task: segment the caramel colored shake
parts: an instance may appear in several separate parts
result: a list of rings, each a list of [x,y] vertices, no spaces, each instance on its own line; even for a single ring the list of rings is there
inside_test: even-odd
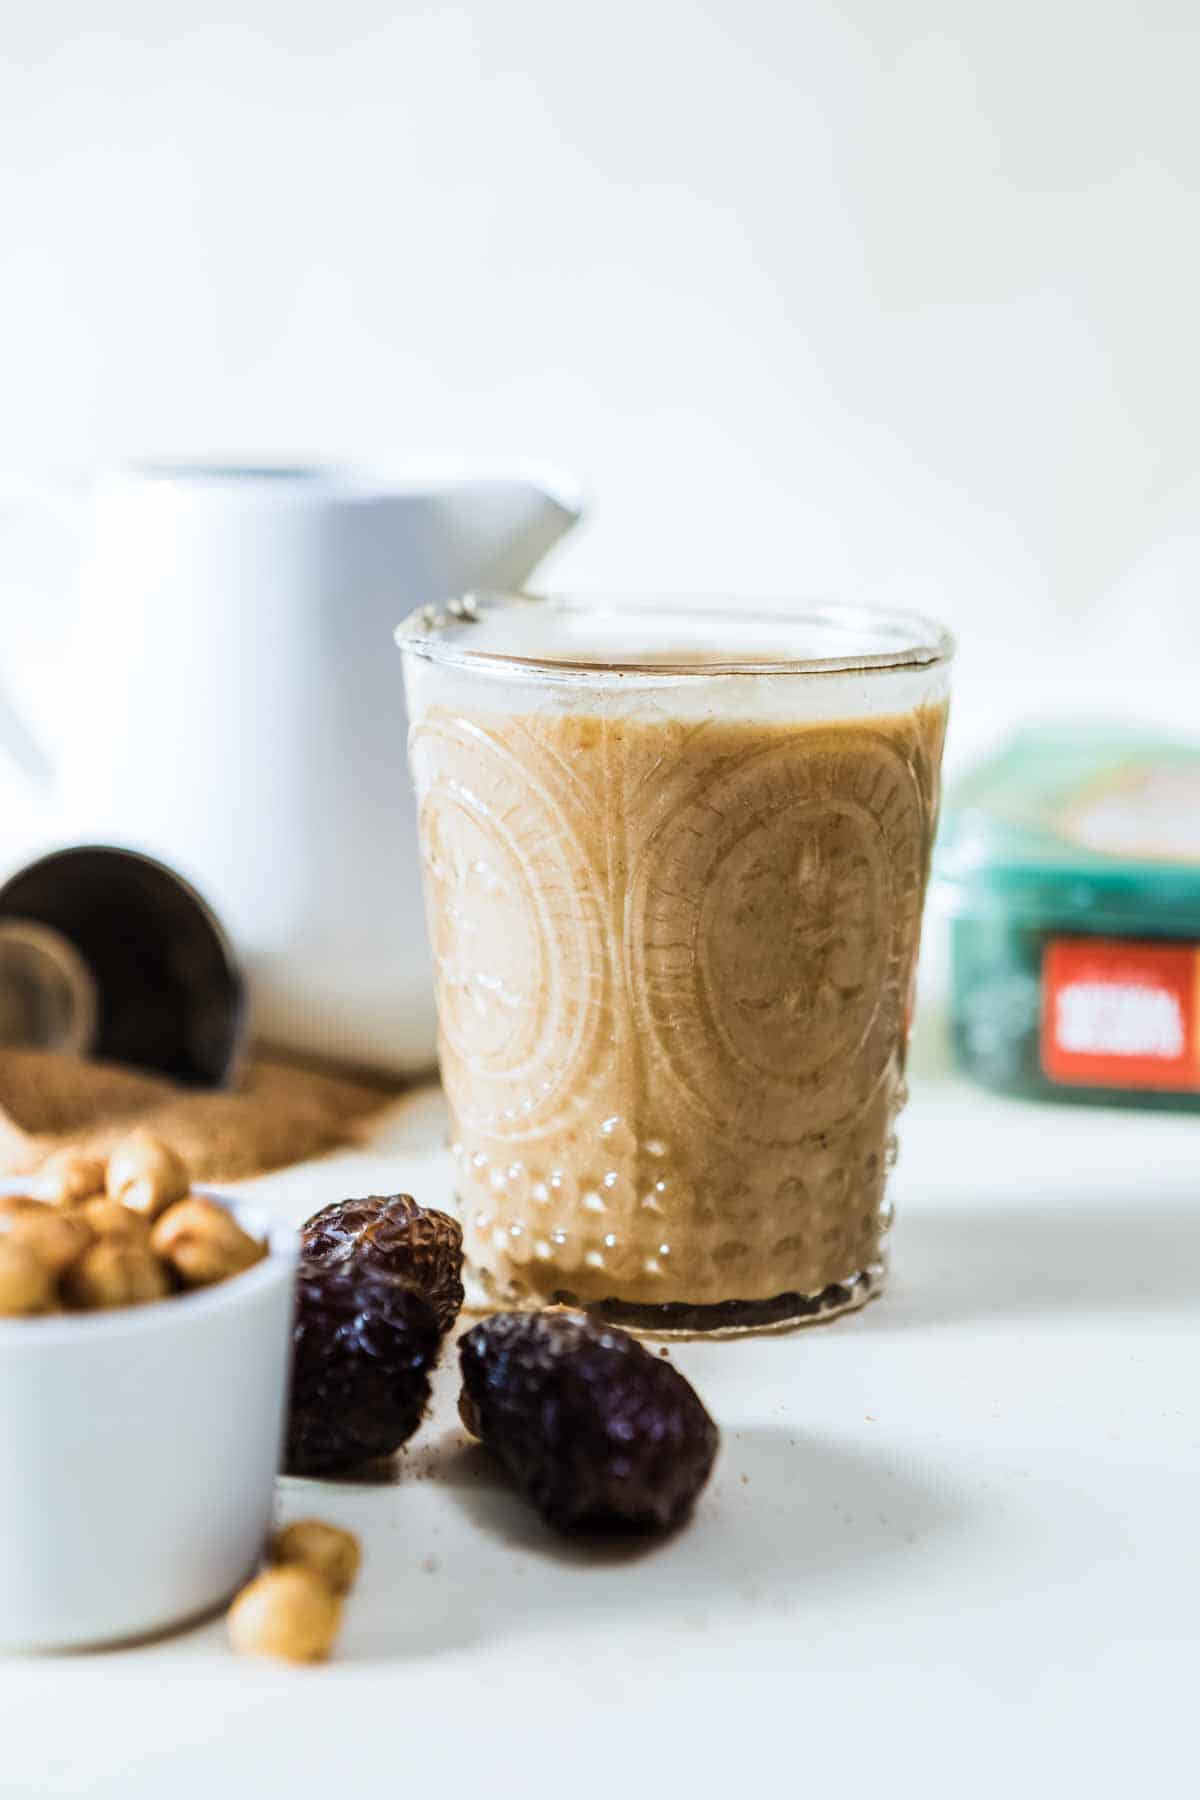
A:
[[[936,813],[945,693],[880,681],[880,699],[911,698],[904,710],[871,712],[871,678],[838,676],[804,708],[815,673],[711,674],[699,658],[694,679],[657,683],[646,664],[632,686],[550,692],[539,706],[470,681],[414,710],[412,741],[441,1031],[441,1058],[469,1261],[496,1303],[582,1302],[634,1323],[682,1328],[756,1325],[839,1310],[868,1296],[879,1279],[894,1119],[902,1098],[906,1027]],[[854,710],[837,717],[839,679]]]

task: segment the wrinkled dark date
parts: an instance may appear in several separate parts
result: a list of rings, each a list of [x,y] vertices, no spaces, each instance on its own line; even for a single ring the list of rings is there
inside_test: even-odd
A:
[[[462,1269],[462,1231],[457,1222],[443,1212],[422,1208],[410,1195],[403,1194],[342,1200],[326,1207],[309,1219],[301,1231],[302,1255],[326,1266],[350,1264],[379,1270],[417,1290],[431,1303],[443,1334],[453,1325],[463,1302]]]
[[[719,1443],[718,1430],[692,1387],[678,1371],[622,1331],[595,1325],[582,1316],[550,1313],[513,1313],[490,1316],[460,1340],[463,1385],[460,1409],[466,1427],[497,1455],[519,1489],[550,1524],[560,1529],[618,1527],[671,1528],[686,1518],[711,1471]]]
[[[391,1453],[410,1437],[421,1421],[430,1394],[429,1373],[437,1357],[441,1336],[433,1309],[419,1293],[384,1274],[347,1266],[328,1267],[304,1260],[298,1269],[291,1391],[286,1450],[286,1471],[295,1474],[333,1473]]]

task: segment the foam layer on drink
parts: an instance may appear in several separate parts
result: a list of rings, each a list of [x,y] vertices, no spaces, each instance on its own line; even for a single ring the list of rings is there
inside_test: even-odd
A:
[[[438,662],[437,701],[503,713],[528,711],[595,712],[605,717],[664,714],[683,720],[721,716],[789,722],[797,718],[839,720],[904,713],[946,690],[936,673],[932,691],[930,664],[945,647],[936,630],[918,619],[887,620],[873,614],[784,614],[735,604],[701,610],[670,602],[609,607],[483,596],[467,619],[453,619],[428,635],[429,652]],[[422,677],[410,667],[410,687],[422,690]],[[928,637],[925,662],[917,648]]]

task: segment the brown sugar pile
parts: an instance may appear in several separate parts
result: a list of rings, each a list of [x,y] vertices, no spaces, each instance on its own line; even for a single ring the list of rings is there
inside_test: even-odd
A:
[[[350,1079],[267,1058],[251,1059],[234,1087],[222,1091],[182,1089],[167,1080],[130,1069],[41,1051],[0,1050],[0,1174],[19,1175],[34,1172],[49,1155],[68,1144],[105,1156],[134,1123],[147,1126],[182,1157],[197,1182],[232,1181],[298,1162],[357,1139],[366,1121],[395,1097],[398,1087]]]

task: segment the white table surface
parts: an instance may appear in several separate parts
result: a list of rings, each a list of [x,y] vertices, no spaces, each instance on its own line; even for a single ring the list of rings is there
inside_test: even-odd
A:
[[[321,1514],[361,1534],[366,1561],[335,1662],[309,1671],[234,1660],[219,1621],[139,1649],[0,1663],[0,1793],[187,1800],[192,1796],[584,1796],[796,1795],[900,1789],[932,1796],[1143,1792],[1165,1776],[1183,1792],[1193,1781],[1200,1547],[1197,1296],[1200,1285],[1200,1119],[1012,1104],[924,1075],[904,1123],[891,1290],[860,1315],[794,1335],[672,1348],[724,1430],[719,1469],[688,1530],[635,1558],[581,1553],[548,1535],[459,1431],[452,1366],[439,1379],[434,1411],[387,1484],[280,1482],[280,1515]],[[370,1148],[253,1184],[264,1200],[294,1218],[343,1193],[404,1187],[435,1203],[447,1190],[439,1095],[425,1089],[389,1113]]]

